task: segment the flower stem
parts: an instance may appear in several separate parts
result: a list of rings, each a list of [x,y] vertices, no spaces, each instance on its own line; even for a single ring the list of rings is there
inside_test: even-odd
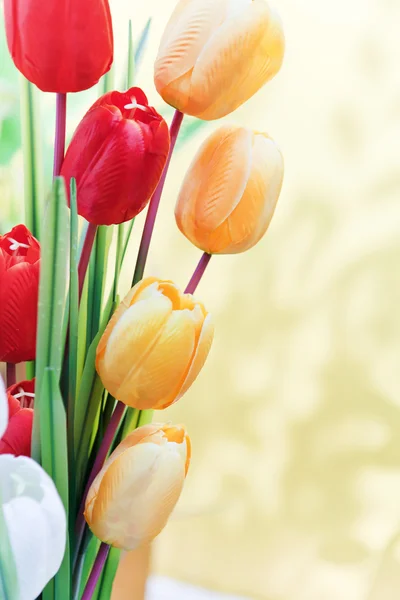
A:
[[[202,256],[188,284],[185,290],[185,293],[193,294],[196,290],[199,283],[208,265],[212,255],[205,252]]]
[[[93,245],[96,236],[97,230],[97,226],[89,222],[80,258],[78,267],[79,291],[79,301],[81,297],[85,279],[86,272],[88,266]]]
[[[66,108],[67,98],[65,93],[56,93],[56,124],[55,131],[54,154],[53,177],[59,176],[64,157],[65,147],[66,125]]]
[[[177,139],[184,114],[176,110],[174,116],[170,129],[170,147],[169,152],[161,178],[153,195],[150,201],[139,249],[137,260],[132,283],[133,286],[142,279],[146,263],[153,231],[160,201],[173,151]]]
[[[118,401],[102,441],[94,463],[86,485],[79,511],[75,530],[76,536],[76,546],[77,554],[81,545],[85,529],[84,508],[87,495],[91,485],[104,464],[106,458],[125,412],[126,406],[122,403]]]
[[[81,600],[91,600],[101,573],[106,561],[110,548],[110,546],[102,542],[101,544],[94,563]]]
[[[7,363],[6,366],[6,375],[7,387],[11,387],[10,386],[15,384],[16,382],[16,367],[15,363]]]

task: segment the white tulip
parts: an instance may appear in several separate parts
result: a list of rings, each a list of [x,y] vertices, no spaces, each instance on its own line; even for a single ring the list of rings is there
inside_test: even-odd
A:
[[[0,374],[0,438],[2,437],[7,427],[8,421],[8,403],[6,389],[2,378]]]
[[[16,567],[19,590],[18,600],[35,600],[60,567],[64,555],[66,543],[66,516],[64,507],[52,480],[36,462],[26,457],[15,457],[11,455],[2,455],[0,459],[0,496],[6,525]]]

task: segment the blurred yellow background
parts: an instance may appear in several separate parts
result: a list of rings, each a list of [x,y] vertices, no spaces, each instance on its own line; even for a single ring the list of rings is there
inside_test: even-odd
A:
[[[394,0],[274,0],[286,27],[287,49],[283,71],[254,98],[224,121],[266,131],[280,144],[286,163],[285,181],[278,208],[267,236],[256,248],[243,255],[214,257],[196,294],[213,314],[217,333],[211,355],[199,379],[184,399],[157,419],[185,422],[193,441],[193,461],[183,496],[169,524],[154,545],[153,571],[213,589],[261,600],[398,600],[400,592],[400,420],[400,96],[399,41],[400,1]],[[176,229],[172,211],[182,176],[200,143],[221,121],[207,125],[172,161],[146,273],[173,279],[184,287],[201,255]],[[176,0],[112,0],[118,64],[124,65],[128,19],[133,18],[133,30],[137,36],[151,14],[153,18],[150,39],[137,81],[157,107],[162,106],[153,86],[152,67],[160,35]],[[20,156],[13,157],[13,178],[4,167],[0,176],[8,181],[4,189],[20,190]],[[143,217],[135,224],[132,269]],[[44,104],[55,101],[47,94]],[[79,119],[87,105],[74,116]]]

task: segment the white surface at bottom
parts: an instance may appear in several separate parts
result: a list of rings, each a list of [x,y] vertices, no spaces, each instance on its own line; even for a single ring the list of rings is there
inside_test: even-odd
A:
[[[175,580],[160,576],[152,576],[149,580],[147,587],[146,600],[250,600],[243,597],[234,596],[223,594],[200,588]]]

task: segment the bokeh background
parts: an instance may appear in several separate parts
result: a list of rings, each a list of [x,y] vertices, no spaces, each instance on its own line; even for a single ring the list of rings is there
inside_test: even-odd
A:
[[[389,0],[273,0],[283,18],[287,40],[286,60],[280,75],[226,121],[268,132],[281,146],[286,162],[285,181],[278,208],[267,236],[256,248],[240,256],[214,257],[197,293],[215,317],[216,339],[204,371],[186,397],[167,412],[167,419],[186,423],[193,441],[193,462],[184,493],[172,519],[153,547],[153,572],[212,589],[259,600],[397,600],[400,592],[400,253],[400,43],[399,38],[400,2]],[[175,228],[173,207],[183,174],[200,142],[221,122],[204,125],[173,158],[146,273],[169,278],[184,286],[201,255]],[[1,39],[0,82],[0,225],[2,232],[22,218],[23,176],[19,137],[18,80]],[[137,80],[157,107],[170,119],[171,111],[162,106],[153,86],[152,69],[158,42],[175,0],[111,0],[117,47],[115,81],[123,81],[127,42],[127,24],[130,17],[137,37],[149,16],[153,17],[149,41]],[[44,169],[49,183],[55,98],[41,94]],[[94,90],[72,98],[69,105],[70,133],[98,92]],[[128,268],[132,269],[143,220],[139,218],[135,227]]]

